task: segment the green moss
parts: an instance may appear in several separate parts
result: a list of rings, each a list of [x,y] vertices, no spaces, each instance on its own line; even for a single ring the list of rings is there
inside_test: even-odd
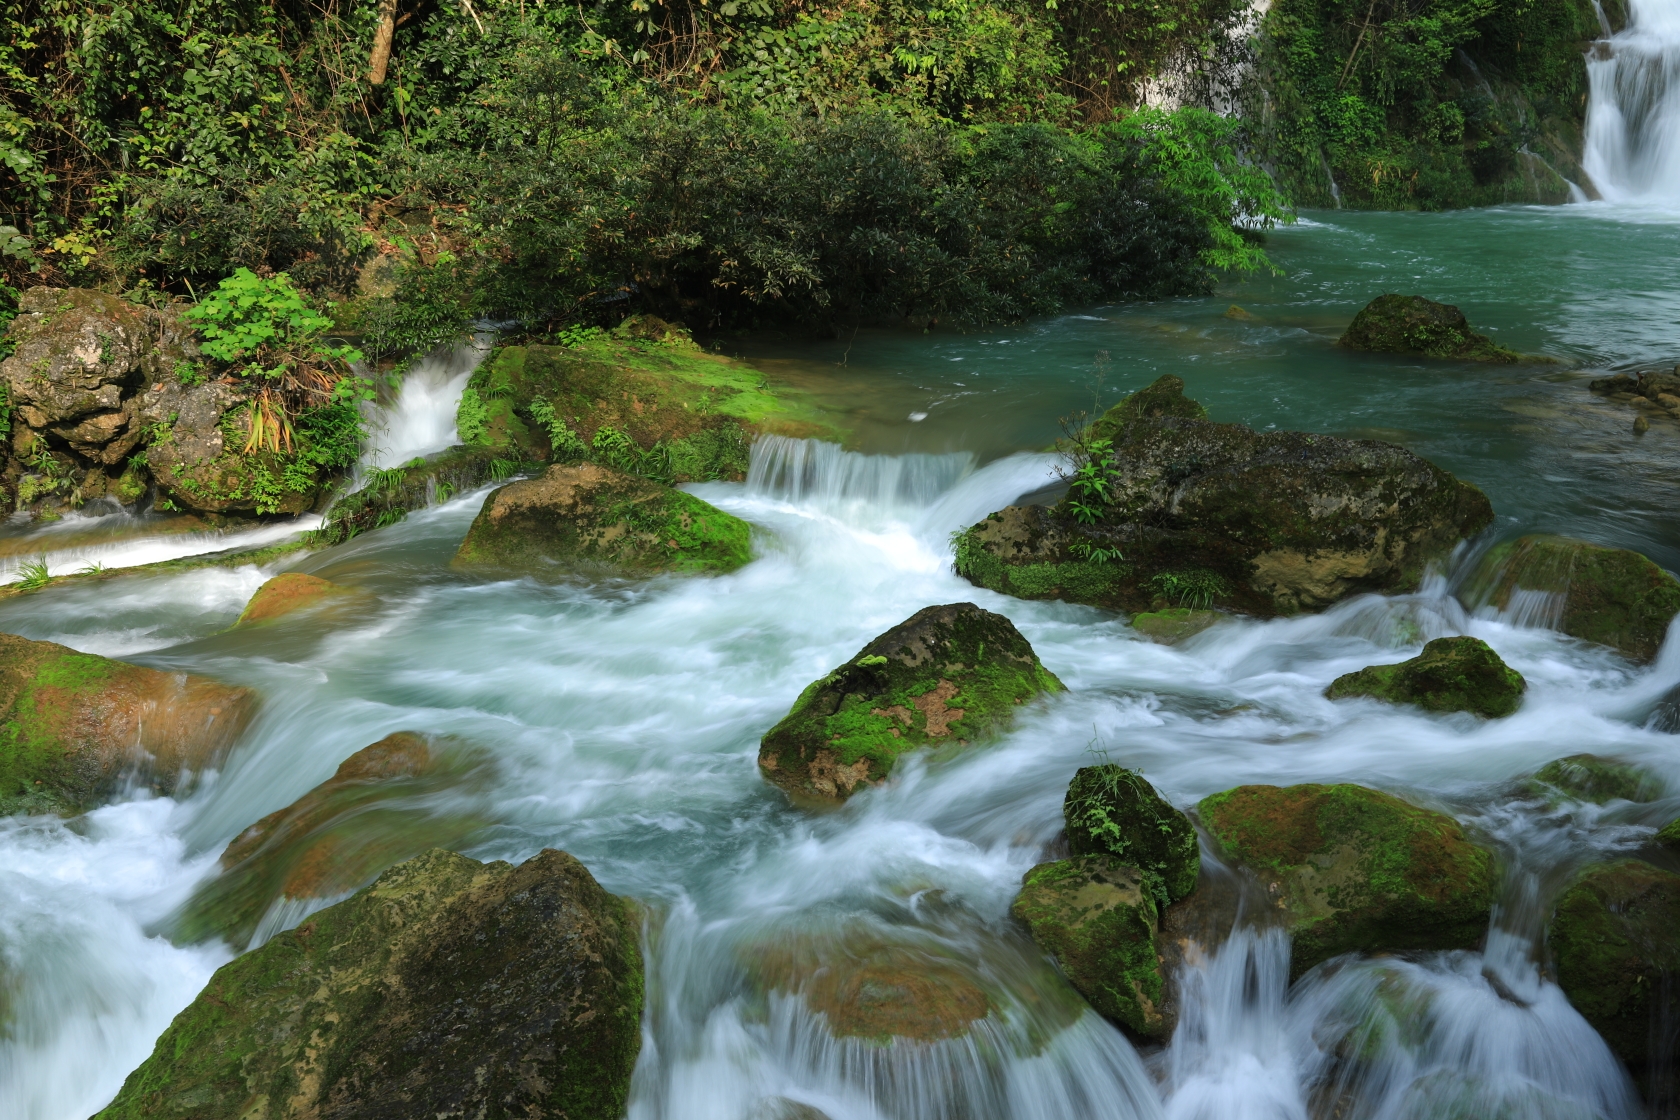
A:
[[[1518,672],[1509,668],[1487,644],[1473,637],[1455,637],[1431,640],[1418,657],[1394,665],[1372,666],[1337,678],[1324,693],[1332,699],[1366,696],[1392,703],[1413,704],[1431,711],[1466,711],[1492,719],[1512,715],[1520,705],[1527,684]]]
[[[1680,849],[1680,817],[1664,826],[1654,835],[1653,842],[1661,846],[1673,849]]]
[[[518,468],[519,463],[499,458],[494,448],[482,447],[458,447],[402,467],[375,472],[360,489],[341,498],[330,507],[322,527],[305,535],[302,543],[309,548],[341,544],[357,535],[401,521],[410,510],[420,509],[483,485]]]
[[[70,739],[72,714],[98,704],[101,691],[129,666],[99,656],[73,652],[53,644],[0,635],[0,812],[11,813],[71,813],[86,807],[93,798],[99,775],[78,764],[84,752]]]
[[[1613,800],[1623,800],[1638,803],[1654,801],[1665,795],[1665,785],[1660,779],[1641,768],[1588,754],[1580,754],[1554,760],[1535,773],[1534,781],[1577,800],[1601,805]]]
[[[1208,797],[1197,806],[1204,827],[1232,858],[1258,871],[1279,900],[1294,940],[1293,970],[1295,974],[1342,953],[1475,947],[1485,932],[1496,883],[1491,855],[1471,844],[1453,818],[1408,804],[1388,795],[1354,785],[1303,785],[1290,787],[1244,786]]]
[[[1137,614],[1131,620],[1132,628],[1158,643],[1171,645],[1200,633],[1228,616],[1218,611],[1177,607]]]
[[[1065,795],[1063,809],[1069,849],[1073,855],[1107,854],[1141,869],[1150,879],[1151,894],[1159,891],[1158,903],[1163,907],[1188,895],[1196,885],[1200,867],[1197,834],[1186,816],[1167,803],[1139,773],[1111,763],[1080,768]]]
[[[1375,299],[1360,311],[1340,340],[1341,345],[1357,350],[1414,354],[1430,357],[1507,364],[1522,361],[1522,355],[1498,345],[1471,329],[1459,308],[1434,302],[1422,297],[1387,294]]]

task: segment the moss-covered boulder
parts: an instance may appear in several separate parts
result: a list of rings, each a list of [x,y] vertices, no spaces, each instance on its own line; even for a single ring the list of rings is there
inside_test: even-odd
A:
[[[1132,628],[1158,644],[1175,645],[1208,629],[1226,617],[1223,612],[1183,607],[1171,607],[1138,614],[1131,619]]]
[[[1653,842],[1659,846],[1675,850],[1680,850],[1680,817],[1659,829],[1653,838]]]
[[[1640,553],[1557,536],[1533,535],[1506,542],[1490,550],[1480,561],[1460,594],[1471,607],[1490,605],[1506,612],[1519,606],[1571,636],[1617,648],[1638,661],[1652,660],[1661,646],[1671,621],[1680,610],[1680,581]],[[1549,604],[1521,603],[1523,593],[1542,593],[1552,598]]]
[[[1505,364],[1521,361],[1521,355],[1498,345],[1470,328],[1465,316],[1458,307],[1435,302],[1422,297],[1385,294],[1372,301],[1358,313],[1340,340],[1340,345],[1357,350],[1396,353]]]
[[[1233,860],[1257,872],[1293,937],[1292,971],[1296,976],[1327,959],[1349,952],[1464,949],[1477,947],[1485,933],[1497,881],[1491,855],[1472,844],[1454,819],[1364,787],[1345,785],[1243,786],[1205,798],[1197,808],[1203,826]]]
[[[461,845],[485,823],[478,798],[489,772],[484,757],[460,744],[410,732],[397,732],[353,754],[325,781],[292,803],[252,824],[232,840],[221,855],[219,875],[200,886],[168,932],[177,941],[196,942],[215,935],[239,947],[251,943],[271,914],[295,913],[297,903],[339,898],[367,885],[388,868],[441,844]]]
[[[1416,658],[1395,664],[1371,666],[1336,678],[1324,693],[1328,698],[1370,697],[1392,703],[1413,705],[1432,711],[1473,713],[1490,719],[1512,715],[1520,705],[1527,684],[1523,677],[1510,667],[1482,640],[1467,636],[1433,639]]]
[[[458,568],[491,568],[545,575],[582,569],[637,574],[661,572],[728,572],[751,560],[750,529],[746,523],[683,491],[597,464],[587,462],[551,467],[539,478],[513,483],[492,493],[471,525],[452,563]]]
[[[1160,882],[1161,905],[1186,897],[1196,886],[1200,865],[1197,835],[1189,819],[1166,801],[1141,774],[1110,762],[1078,770],[1065,795],[1063,809],[1068,847],[1073,856],[1105,854],[1139,868]]]
[[[219,969],[205,989],[162,1034],[151,1057],[130,1075],[100,1120],[230,1117],[263,1120],[311,1116],[514,1116],[580,1120],[620,1120],[639,1044],[643,981],[634,908],[602,888],[575,858],[549,849],[516,867],[435,850],[388,870],[375,884]]]
[[[1083,448],[1104,483],[1102,493],[1073,491],[1054,507],[1022,506],[1001,510],[955,537],[955,568],[978,585],[1027,598],[1060,598],[1134,612],[1219,607],[1265,616],[1322,608],[1355,593],[1412,590],[1430,563],[1445,559],[1457,543],[1491,523],[1492,509],[1483,492],[1394,445],[1293,432],[1256,432],[1243,425],[1209,422],[1201,405],[1183,396],[1183,381],[1169,374],[1118,404],[1091,426]]]
[[[1157,900],[1147,873],[1110,855],[1089,855],[1035,866],[1024,878],[1022,889],[1011,907],[1011,913],[1028,927],[1038,945],[1054,958],[1072,984],[1095,1010],[1144,1038],[1163,1038],[1168,1027],[1162,1012],[1165,988],[1156,942],[1160,921]]]
[[[856,656],[804,690],[789,712],[762,740],[758,766],[767,778],[796,796],[842,801],[858,789],[885,779],[900,755],[919,746],[971,742],[1007,724],[1016,707],[1043,692],[1062,691],[1062,683],[1042,665],[1028,642],[1007,618],[965,602],[925,608],[869,643]]]
[[[190,674],[165,672],[79,652],[60,645],[0,633],[0,813],[75,813],[95,806],[125,782],[138,778],[158,793],[172,793],[182,775],[216,766],[246,727],[257,706],[252,691]]]
[[[1553,799],[1559,794],[1572,799],[1602,805],[1614,800],[1645,803],[1657,800],[1666,793],[1665,783],[1642,767],[1588,754],[1580,754],[1554,760],[1538,770],[1530,782],[1531,792]]]
[[[1680,876],[1633,859],[1590,867],[1560,897],[1548,931],[1548,945],[1556,967],[1557,982],[1579,1012],[1638,1074],[1658,1064],[1670,1067],[1680,1054],[1675,1030],[1658,1030],[1680,1017],[1680,985],[1671,980],[1680,969]],[[1667,1052],[1652,1052],[1652,1039],[1660,1039]]]
[[[320,605],[351,593],[351,589],[324,579],[303,573],[283,573],[264,582],[248,601],[235,626],[249,626],[273,621],[297,611]]]
[[[341,497],[331,505],[320,528],[305,535],[308,546],[328,546],[342,543],[362,533],[391,525],[405,518],[408,512],[440,503],[514,473],[520,463],[499,457],[493,449],[456,447],[402,466],[372,472],[362,488]]]

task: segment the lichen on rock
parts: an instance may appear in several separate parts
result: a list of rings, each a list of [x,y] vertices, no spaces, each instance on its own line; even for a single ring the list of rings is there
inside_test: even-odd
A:
[[[1297,976],[1324,960],[1349,952],[1464,949],[1477,947],[1486,931],[1497,881],[1491,855],[1471,843],[1454,819],[1361,786],[1345,785],[1243,786],[1205,798],[1197,808],[1202,824],[1233,860],[1257,873],[1293,937],[1292,972]]]
[[[836,801],[885,778],[901,754],[921,746],[973,742],[1008,723],[1016,707],[1041,693],[1061,691],[1064,686],[1039,661],[1030,645],[1008,619],[966,602],[925,608],[867,644],[856,656],[804,690],[788,714],[762,738],[759,767],[769,780],[796,795]]]
[[[1074,856],[1104,854],[1138,867],[1159,884],[1160,905],[1186,897],[1196,886],[1200,865],[1197,835],[1189,819],[1164,799],[1142,775],[1110,762],[1078,769],[1064,797],[1063,812],[1069,850]]]
[[[1417,657],[1395,664],[1372,666],[1338,677],[1324,692],[1330,698],[1370,697],[1392,703],[1414,705],[1431,711],[1468,712],[1488,718],[1500,718],[1515,713],[1526,689],[1526,681],[1479,638],[1463,636],[1431,640]]]
[[[1434,302],[1423,297],[1385,294],[1373,300],[1359,312],[1339,341],[1341,345],[1355,350],[1387,352],[1503,364],[1520,362],[1522,355],[1500,346],[1470,328],[1465,316],[1458,307]]]
[[[643,980],[634,909],[605,890],[573,856],[547,849],[517,867],[434,850],[388,870],[372,885],[219,969],[203,992],[168,1026],[148,1060],[132,1073],[99,1120],[223,1117],[270,1120],[325,1116],[513,1116],[579,1120],[620,1120],[639,1046]]]

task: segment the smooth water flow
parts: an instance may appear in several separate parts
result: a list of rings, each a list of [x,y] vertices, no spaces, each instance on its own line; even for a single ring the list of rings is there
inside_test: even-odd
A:
[[[1629,0],[1629,23],[1622,31],[1592,46],[1587,63],[1590,87],[1583,165],[1604,198],[1616,202],[1680,203],[1680,4],[1672,0]]]
[[[466,384],[493,344],[493,337],[483,333],[468,341],[433,352],[422,359],[405,375],[393,398],[372,404],[366,409],[369,437],[360,466],[360,471],[401,466],[412,460],[445,450],[457,442],[456,409]]]

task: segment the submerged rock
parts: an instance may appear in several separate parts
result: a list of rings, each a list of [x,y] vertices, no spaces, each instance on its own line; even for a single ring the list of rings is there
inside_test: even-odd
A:
[[[1397,704],[1412,704],[1432,711],[1473,713],[1490,719],[1512,715],[1519,706],[1527,684],[1522,676],[1508,667],[1484,641],[1468,636],[1433,639],[1416,658],[1395,664],[1373,666],[1338,677],[1324,692],[1331,699],[1365,696]]]
[[[410,732],[397,732],[351,755],[331,777],[288,806],[253,823],[230,842],[220,858],[221,874],[200,887],[170,931],[176,941],[197,942],[214,934],[240,947],[248,944],[277,906],[323,900],[339,898],[367,885],[388,868],[441,844],[459,845],[484,824],[475,798],[487,775],[483,760],[459,745]]]
[[[1577,800],[1601,805],[1613,800],[1641,803],[1654,801],[1664,795],[1665,787],[1661,780],[1639,767],[1589,754],[1580,754],[1554,760],[1542,767],[1534,776],[1534,781]]]
[[[299,610],[318,605],[335,597],[349,593],[350,589],[324,579],[303,573],[283,573],[270,579],[259,587],[247,604],[235,625],[246,626],[272,621]]]
[[[1131,620],[1132,628],[1158,644],[1174,645],[1204,631],[1227,617],[1223,612],[1179,607],[1174,607],[1135,615]]]
[[[810,1010],[823,1015],[829,1030],[835,1037],[864,1039],[885,1043],[897,1038],[931,1041],[966,1036],[973,1024],[987,1016],[993,1004],[972,968],[914,945],[893,943],[853,932],[836,936],[798,938],[756,948],[747,968],[767,989],[796,993]]]
[[[1556,965],[1557,981],[1576,1009],[1601,1034],[1612,1050],[1639,1073],[1680,1058],[1675,1030],[1658,1028],[1676,1022],[1680,1012],[1680,988],[1671,979],[1680,968],[1680,877],[1634,859],[1588,868],[1560,898],[1548,931],[1548,945]],[[1653,1052],[1652,1038],[1661,1040],[1663,1052]]]
[[[1166,802],[1142,775],[1112,763],[1080,768],[1065,794],[1063,811],[1069,850],[1074,856],[1107,854],[1157,877],[1163,894],[1162,904],[1184,898],[1195,888],[1200,866],[1197,836],[1190,819]]]
[[[1486,931],[1496,883],[1492,856],[1470,843],[1458,823],[1446,815],[1415,807],[1374,789],[1345,785],[1243,786],[1205,798],[1197,807],[1202,824],[1228,855],[1260,876],[1293,938],[1292,973],[1297,976],[1321,962],[1348,952],[1466,949],[1477,947]]]
[[[1006,618],[965,602],[925,608],[869,643],[849,661],[806,688],[785,717],[763,737],[758,761],[761,771],[771,781],[794,795],[841,801],[858,789],[885,779],[900,755],[923,745],[970,742],[994,731],[1010,720],[1016,707],[1042,692],[1062,691],[1062,683],[1041,664],[1028,642]]]
[[[540,478],[513,483],[492,493],[469,529],[453,561],[455,567],[514,569],[541,575],[583,567],[630,573],[679,572],[728,572],[751,560],[749,525],[685,492],[594,463],[550,467]]]
[[[633,907],[603,890],[576,858],[548,849],[517,867],[435,850],[388,870],[371,886],[223,967],[162,1035],[151,1057],[130,1075],[100,1120],[226,1117],[265,1120],[299,1117],[517,1116],[558,1120],[620,1120],[639,1046],[643,980]]]
[[[1220,606],[1265,616],[1322,608],[1356,593],[1415,589],[1429,563],[1446,558],[1459,541],[1489,525],[1493,512],[1483,492],[1397,446],[1293,432],[1256,432],[1242,425],[1210,422],[1200,404],[1183,396],[1183,382],[1170,374],[1118,404],[1091,426],[1088,439],[1113,444],[1104,474],[1107,499],[1091,498],[1081,515],[1071,493],[1054,507],[1016,506],[993,514],[954,538],[956,569],[980,586],[1028,598],[1061,598],[1131,611]]]
[[[1490,604],[1504,612],[1523,607],[1572,636],[1617,648],[1636,660],[1647,661],[1654,658],[1676,613],[1680,613],[1680,581],[1639,553],[1557,536],[1533,535],[1504,543],[1490,550],[1477,565],[1462,596],[1471,608]],[[1549,604],[1522,604],[1522,593],[1542,593],[1553,598]]]
[[[1498,345],[1470,328],[1464,314],[1455,306],[1438,303],[1422,297],[1385,294],[1374,300],[1360,311],[1339,341],[1341,345],[1357,350],[1387,352],[1508,364],[1523,360],[1521,355]]]
[[[0,813],[76,813],[92,807],[130,780],[164,794],[172,792],[183,774],[216,766],[253,716],[257,697],[249,690],[185,673],[169,673],[79,652],[60,645],[0,633]]]

